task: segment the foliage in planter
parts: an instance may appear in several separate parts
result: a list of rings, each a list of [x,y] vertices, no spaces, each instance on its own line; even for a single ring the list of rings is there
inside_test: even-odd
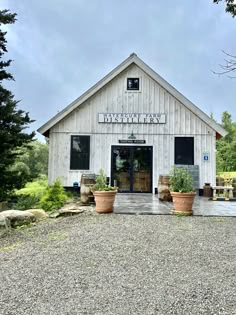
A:
[[[68,198],[66,193],[64,189],[61,184],[60,180],[58,178],[50,187],[49,185],[45,193],[40,200],[40,204],[39,202],[40,207],[46,211],[50,211],[50,212],[58,209],[62,207],[65,203]]]
[[[185,193],[192,192],[194,191],[193,184],[193,180],[191,175],[186,168],[180,167],[180,168],[175,167],[171,170],[170,175],[170,190],[173,192],[180,192]]]
[[[117,187],[112,187],[114,186],[107,185],[106,180],[107,182],[107,177],[104,171],[105,170],[100,169],[99,172],[100,173],[96,176],[96,180],[95,183],[92,187],[91,189],[93,192],[96,191],[116,191],[117,189]]]

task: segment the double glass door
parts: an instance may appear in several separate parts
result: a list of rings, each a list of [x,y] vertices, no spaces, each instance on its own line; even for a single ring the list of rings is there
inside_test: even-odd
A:
[[[152,192],[152,147],[144,146],[112,146],[111,180],[112,184],[117,185],[119,189],[119,192]]]

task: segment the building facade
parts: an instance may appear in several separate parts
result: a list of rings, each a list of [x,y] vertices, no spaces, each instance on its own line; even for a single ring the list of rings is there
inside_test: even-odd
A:
[[[202,188],[205,182],[215,185],[216,169],[216,139],[226,135],[226,131],[211,119],[148,66],[135,54],[131,54],[128,58],[85,93],[62,111],[41,127],[38,131],[49,138],[49,183],[60,177],[64,186],[71,187],[75,181],[80,181],[81,175],[88,173],[97,173],[102,168],[110,179],[110,184],[118,184],[120,192],[155,192],[159,176],[168,174],[173,166],[187,165],[191,169],[197,169],[197,188]]]

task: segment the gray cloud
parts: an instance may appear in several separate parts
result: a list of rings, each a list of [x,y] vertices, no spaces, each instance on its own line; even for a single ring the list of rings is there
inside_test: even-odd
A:
[[[223,62],[224,57],[221,50],[236,54],[235,32],[236,20],[225,13],[223,5],[213,5],[212,1],[200,0],[159,1],[153,0],[146,1],[140,0],[133,1],[127,0],[116,1],[112,0],[89,1],[83,0],[53,0],[43,1],[33,0],[29,1],[23,0],[2,0],[1,7],[10,9],[18,14],[18,20],[16,24],[8,27],[8,41],[9,55],[14,61],[11,70],[17,80],[8,84],[9,88],[15,93],[17,99],[21,99],[20,107],[30,112],[32,118],[37,120],[32,126],[35,130],[95,83],[126,58],[133,51],[156,71],[199,107],[207,113],[213,112],[218,121],[222,112],[227,109],[236,120],[234,89],[236,85],[236,80],[231,80],[224,76],[219,77],[211,73],[211,69],[219,70],[218,64]]]

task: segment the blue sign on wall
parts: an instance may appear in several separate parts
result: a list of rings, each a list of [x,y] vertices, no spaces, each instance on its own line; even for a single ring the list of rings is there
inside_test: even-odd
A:
[[[203,155],[203,161],[209,161],[209,152],[204,152]]]

